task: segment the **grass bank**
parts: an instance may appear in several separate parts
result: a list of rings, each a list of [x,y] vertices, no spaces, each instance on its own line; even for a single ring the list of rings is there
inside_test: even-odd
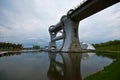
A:
[[[110,65],[104,68],[105,69],[101,71],[96,73],[96,74],[91,75],[85,78],[84,80],[120,80],[120,68],[119,70],[120,66],[120,53],[113,53],[116,54],[116,61],[115,61]],[[108,54],[109,54],[109,53],[108,52]]]
[[[106,51],[104,50],[111,51],[120,51],[120,40],[113,40],[115,41],[110,41],[102,43],[94,44],[93,45],[96,49],[97,50],[102,50]]]
[[[119,41],[116,42],[119,44],[115,44],[116,41],[112,41],[110,42],[98,44],[94,44],[94,48],[95,46],[96,50],[109,51],[114,51],[112,52],[117,51],[117,53],[98,53],[98,55],[107,56],[109,55],[110,57],[115,59],[115,61],[111,64],[108,66],[104,68],[104,70],[98,72],[85,78],[84,80],[120,80],[120,68],[119,70],[120,66],[120,51],[119,53],[120,49],[120,44],[118,43]]]
[[[108,46],[102,46],[96,47],[96,50],[100,50],[109,51],[107,50],[112,51],[120,51],[120,45],[112,45]]]

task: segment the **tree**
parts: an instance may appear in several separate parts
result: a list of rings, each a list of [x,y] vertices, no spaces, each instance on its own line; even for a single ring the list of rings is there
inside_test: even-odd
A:
[[[23,47],[22,44],[16,44],[3,42],[0,42],[0,49],[17,49],[15,48],[20,49],[24,48]]]
[[[40,46],[38,45],[33,45],[33,49],[40,49]]]

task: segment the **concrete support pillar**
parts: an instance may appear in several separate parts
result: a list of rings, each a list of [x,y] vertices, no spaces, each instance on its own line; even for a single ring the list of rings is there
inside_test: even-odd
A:
[[[77,22],[73,20],[72,20],[68,17],[67,16],[63,16],[61,19],[61,20],[63,23],[64,37],[63,45],[62,50],[63,51],[80,51],[81,49],[79,39],[78,32],[79,22]]]
[[[50,34],[51,42],[49,42],[49,49],[51,49],[51,47],[57,48],[56,47],[56,41],[51,40],[56,37],[56,33],[55,32],[51,32],[50,29],[54,27],[55,26],[50,26],[49,31]]]

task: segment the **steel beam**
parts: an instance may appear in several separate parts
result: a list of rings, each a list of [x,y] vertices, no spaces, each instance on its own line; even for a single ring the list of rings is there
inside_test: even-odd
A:
[[[59,36],[52,39],[52,41],[55,41],[60,40],[64,38],[63,34],[62,36]]]
[[[60,22],[58,23],[57,24],[50,27],[49,29],[51,32],[55,32],[55,33],[61,30],[62,28],[62,24]]]

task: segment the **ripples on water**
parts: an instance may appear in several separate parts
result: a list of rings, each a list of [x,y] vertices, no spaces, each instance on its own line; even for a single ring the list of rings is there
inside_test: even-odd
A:
[[[105,57],[99,56],[94,53],[75,53],[71,54],[67,53],[54,53],[40,52],[36,52],[34,53],[19,53],[7,54],[3,56],[0,57],[0,80],[69,80],[81,80],[81,78],[85,78],[87,76],[91,74],[93,74],[103,69],[104,69],[104,67],[112,63],[113,61],[114,60],[108,57]]]

